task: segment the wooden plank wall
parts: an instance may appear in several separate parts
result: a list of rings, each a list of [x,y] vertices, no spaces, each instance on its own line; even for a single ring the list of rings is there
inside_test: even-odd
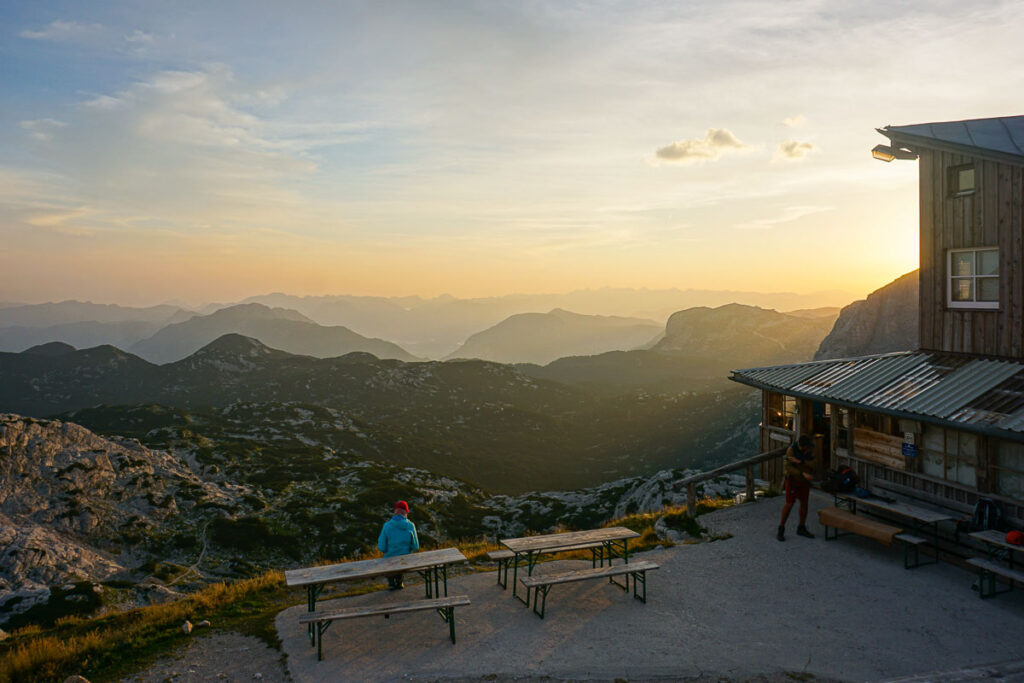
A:
[[[905,470],[905,458],[902,454],[902,437],[885,434],[864,428],[854,428],[854,439],[856,446],[856,458],[877,463],[893,469]]]
[[[1024,167],[935,150],[922,150],[920,157],[920,331],[921,347],[925,349],[1024,358]],[[947,249],[998,246],[1000,250],[1000,310],[959,310],[947,308]],[[961,197],[951,197],[948,186],[951,167],[974,162],[976,170],[976,193]]]

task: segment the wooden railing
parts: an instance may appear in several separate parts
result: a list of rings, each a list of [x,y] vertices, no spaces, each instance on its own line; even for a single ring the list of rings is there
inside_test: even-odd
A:
[[[749,503],[755,500],[754,483],[754,466],[765,461],[783,456],[789,446],[782,447],[741,460],[718,467],[680,480],[677,484],[685,485],[687,492],[687,516],[696,517],[696,484],[745,468],[746,484],[746,498]]]

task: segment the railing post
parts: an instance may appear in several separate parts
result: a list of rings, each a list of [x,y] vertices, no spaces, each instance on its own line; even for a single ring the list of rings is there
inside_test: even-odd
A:
[[[691,483],[687,485],[687,514],[691,519],[696,517],[696,483]]]
[[[754,485],[754,469],[753,465],[747,465],[745,469],[746,481],[746,502],[755,502],[756,500]]]

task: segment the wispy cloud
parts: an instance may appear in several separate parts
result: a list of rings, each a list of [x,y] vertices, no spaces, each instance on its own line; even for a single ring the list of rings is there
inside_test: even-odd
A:
[[[763,218],[736,225],[735,227],[739,229],[750,230],[760,230],[769,229],[781,224],[791,222],[810,215],[831,210],[833,207],[826,206],[805,205],[801,206],[793,206],[784,208],[780,215],[768,218]]]
[[[655,156],[658,160],[674,163],[689,163],[718,160],[724,152],[746,150],[750,147],[742,142],[730,131],[724,128],[708,128],[704,139],[686,139],[674,142],[656,150]]]
[[[812,143],[793,140],[789,140],[780,143],[777,147],[773,160],[792,161],[798,161],[805,158],[816,149]]]
[[[807,123],[807,118],[802,114],[797,114],[797,115],[786,118],[782,120],[782,124],[787,127],[798,127],[803,125]]]
[[[65,127],[67,123],[51,118],[42,118],[44,119],[26,120],[20,122],[20,127],[26,131],[32,139],[42,142],[51,142],[53,138],[53,134],[55,130]]]
[[[79,40],[96,36],[104,31],[103,25],[95,23],[90,24],[71,21],[56,20],[40,30],[23,30],[18,34],[23,38],[35,40],[45,40],[58,42]]]

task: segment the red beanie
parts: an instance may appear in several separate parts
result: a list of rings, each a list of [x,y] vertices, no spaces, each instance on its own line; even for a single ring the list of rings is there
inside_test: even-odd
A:
[[[1024,545],[1024,532],[1017,530],[1012,530],[1007,533],[1005,538],[1006,542],[1015,545]]]
[[[409,507],[407,502],[400,500],[395,504],[394,511],[397,513],[409,514]]]

